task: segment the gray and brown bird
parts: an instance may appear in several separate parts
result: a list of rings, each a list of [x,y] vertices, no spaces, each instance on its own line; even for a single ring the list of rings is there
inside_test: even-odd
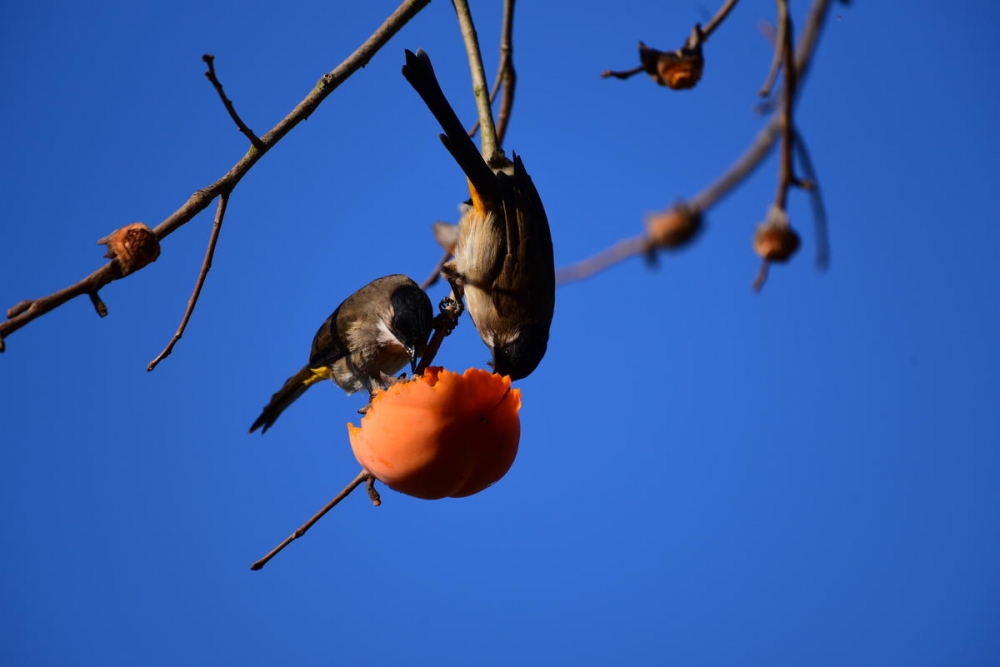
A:
[[[322,380],[332,380],[349,394],[366,388],[370,394],[381,388],[408,363],[414,372],[417,358],[423,354],[432,327],[433,311],[429,297],[414,281],[405,275],[396,274],[379,278],[359,289],[342,302],[318,330],[313,340],[309,363],[288,379],[279,391],[274,394],[250,429],[266,432],[288,406],[296,400],[310,387]]]
[[[491,351],[494,371],[516,380],[527,376],[534,371],[546,353],[555,300],[555,279],[552,241],[547,218],[538,193],[520,158],[515,154],[510,161],[500,153],[488,163],[476,148],[441,89],[428,56],[421,49],[415,54],[407,50],[403,75],[424,101],[444,131],[441,140],[468,179],[471,204],[460,219],[454,258],[441,269],[460,301],[464,292],[467,309],[481,338]]]

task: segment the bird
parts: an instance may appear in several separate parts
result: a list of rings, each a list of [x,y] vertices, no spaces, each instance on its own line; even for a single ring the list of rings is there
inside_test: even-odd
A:
[[[471,202],[461,217],[452,260],[443,265],[442,272],[460,303],[464,293],[467,309],[482,340],[491,351],[493,371],[515,380],[522,379],[534,371],[546,353],[555,303],[555,277],[552,239],[546,214],[536,188],[517,153],[509,160],[500,152],[488,162],[478,151],[443,93],[426,51],[406,52],[402,73],[430,110],[444,131],[440,138],[468,179]]]
[[[392,376],[409,362],[411,373],[415,373],[417,358],[423,354],[432,328],[433,310],[429,297],[413,280],[401,273],[378,278],[359,289],[344,300],[319,328],[313,340],[308,364],[290,377],[274,395],[250,428],[251,433],[260,428],[262,434],[271,427],[284,410],[296,400],[309,388],[322,380],[331,379],[349,395],[365,388],[371,395],[393,380]]]

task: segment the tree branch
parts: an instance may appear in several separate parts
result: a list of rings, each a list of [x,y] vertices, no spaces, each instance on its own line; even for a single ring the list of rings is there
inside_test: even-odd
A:
[[[715,15],[702,30],[702,42],[707,41],[710,36],[728,16],[739,0],[727,0]]]
[[[182,206],[156,226],[153,231],[160,241],[191,220],[223,192],[230,193],[255,164],[275,145],[297,125],[309,116],[339,85],[367,63],[403,26],[428,4],[431,0],[404,0],[368,40],[336,68],[322,77],[312,91],[285,117],[260,139],[263,148],[253,147],[220,179],[193,194]],[[20,303],[16,313],[0,324],[0,350],[3,350],[3,339],[32,321],[72,299],[85,294],[96,295],[99,289],[122,276],[117,274],[117,262],[113,260],[78,282],[45,297]]]
[[[502,148],[513,104],[516,84],[516,72],[513,62],[513,44],[512,31],[515,0],[505,0],[504,5],[499,52],[499,62],[493,86],[490,92],[490,103],[493,104],[502,87],[503,92],[496,120],[497,144]],[[478,119],[468,133],[473,137],[481,126]]]
[[[825,271],[828,267],[830,254],[827,215],[820,185],[819,179],[806,144],[800,134],[796,131],[795,146],[799,161],[810,186],[808,190],[813,211],[816,239],[816,256],[815,260],[818,268]]]
[[[500,153],[495,124],[493,119],[491,103],[477,35],[467,0],[452,0],[460,26],[469,61],[474,94],[480,123],[481,145],[481,153],[490,165]]]
[[[773,58],[767,75],[758,93],[760,97],[765,98],[769,96],[774,85],[781,67],[784,55],[785,37],[784,32],[787,27],[788,5],[779,1],[777,4],[777,31],[774,37],[773,52]]]
[[[205,258],[193,291],[180,324],[170,341],[161,353],[148,364],[147,371],[152,371],[164,359],[171,354],[175,345],[181,338],[192,315],[208,273],[211,267],[219,235],[229,199],[229,193],[223,192],[219,197],[217,210],[206,252]]]
[[[309,529],[360,485],[369,481],[373,476],[366,469],[362,468],[361,472],[329,502],[304,524],[286,538],[263,557],[251,565],[251,570],[260,570],[274,557],[292,542],[304,536]]]
[[[788,0],[777,0],[778,12],[780,25],[779,32],[781,39],[778,49],[782,55],[784,78],[783,103],[780,110],[781,120],[781,147],[778,177],[778,188],[775,200],[776,205],[783,210],[787,208],[787,198],[790,188],[800,183],[794,172],[793,153],[795,140],[794,119],[794,104],[797,85],[797,81],[793,50],[794,46],[794,39],[792,23],[788,6]]]
[[[718,203],[757,169],[773,148],[776,140],[782,131],[784,119],[781,113],[773,113],[766,126],[759,132],[751,145],[722,175],[683,204],[692,214],[701,215]],[[564,284],[590,276],[628,258],[648,252],[649,248],[648,236],[644,235],[618,242],[610,249],[601,252],[591,258],[557,270],[557,284]],[[795,93],[799,93],[810,64],[832,0],[815,0],[809,11],[794,59],[798,85]]]
[[[234,106],[225,93],[223,87],[216,74],[214,66],[214,55],[206,54],[201,57],[207,65],[208,69],[205,74],[214,87],[230,116],[237,126],[240,131],[248,138],[253,146],[259,150],[264,150],[264,144],[243,121],[236,111]]]

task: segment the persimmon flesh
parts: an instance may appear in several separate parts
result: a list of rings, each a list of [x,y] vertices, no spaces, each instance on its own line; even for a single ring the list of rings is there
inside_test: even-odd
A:
[[[510,387],[510,378],[471,367],[462,374],[431,366],[420,377],[397,383],[375,396],[359,427],[348,424],[350,442],[357,460],[380,481],[399,492],[425,499],[468,496],[480,492],[503,477],[510,468],[517,454],[520,432],[520,391]]]

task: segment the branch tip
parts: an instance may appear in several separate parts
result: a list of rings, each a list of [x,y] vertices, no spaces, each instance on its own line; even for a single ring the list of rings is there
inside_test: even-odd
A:
[[[205,75],[212,84],[230,116],[237,126],[240,132],[246,136],[254,148],[260,151],[266,150],[266,146],[262,140],[246,125],[237,112],[233,103],[226,95],[222,85],[216,74],[214,63],[215,56],[210,54],[204,54],[201,59],[207,64],[207,70]]]
[[[28,310],[33,305],[34,301],[32,300],[24,300],[7,309],[6,315],[8,319],[13,318]]]
[[[106,304],[101,299],[97,291],[90,291],[88,295],[93,305],[98,316],[102,318],[108,316],[108,310]]]

